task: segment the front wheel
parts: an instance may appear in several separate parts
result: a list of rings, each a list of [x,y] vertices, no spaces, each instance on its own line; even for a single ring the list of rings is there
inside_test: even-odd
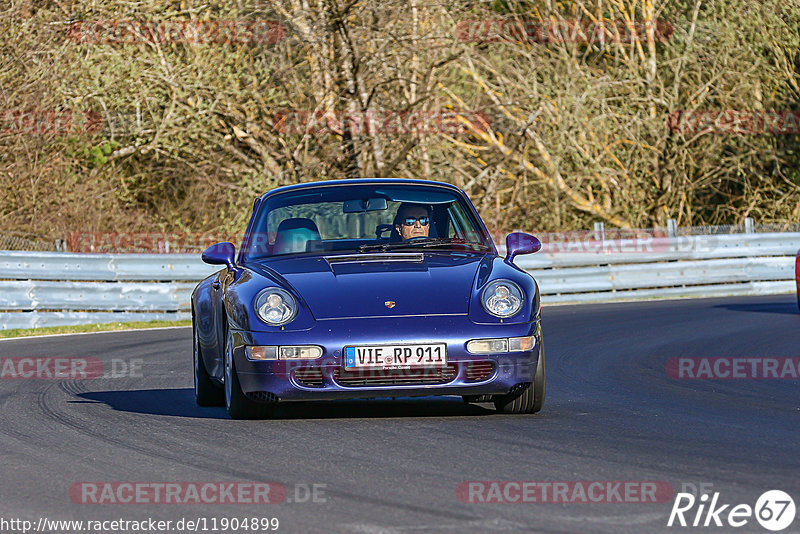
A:
[[[545,396],[545,386],[546,382],[545,371],[545,356],[543,346],[540,346],[540,352],[533,383],[518,384],[512,391],[504,395],[494,396],[494,402],[497,412],[513,414],[527,414],[539,412],[543,407]]]
[[[271,416],[273,410],[271,405],[256,403],[247,398],[242,391],[241,387],[235,367],[235,363],[233,357],[233,339],[229,329],[226,328],[226,337],[224,355],[224,390],[225,404],[227,411],[231,418],[236,419],[250,419],[263,418]]]

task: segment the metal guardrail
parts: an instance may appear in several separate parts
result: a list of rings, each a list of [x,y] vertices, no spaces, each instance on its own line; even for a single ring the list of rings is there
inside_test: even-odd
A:
[[[197,254],[166,255],[162,254],[88,254],[16,251],[0,251],[0,329],[27,328],[76,324],[162,320],[178,320],[190,318],[190,298],[192,290],[198,281],[219,269],[203,263]]]
[[[767,233],[763,234],[702,235],[663,238],[561,243],[546,243],[542,252],[515,260],[516,264],[533,275],[539,281],[543,303],[570,303],[663,298],[733,296],[786,293],[795,291],[794,272],[795,255],[800,247],[800,233]]]
[[[667,298],[788,293],[794,291],[794,257],[800,246],[800,233],[773,233],[766,234],[706,235],[677,237],[547,243],[539,253],[517,258],[516,264],[531,273],[539,282],[543,303],[570,303]],[[203,264],[198,255],[130,254],[83,254],[44,252],[0,251],[0,328],[26,328],[72,324],[183,319],[190,318],[190,295],[195,283],[219,268]]]
[[[2,251],[0,255],[0,279],[67,280],[86,280],[109,281],[136,280],[161,281],[193,281],[197,282],[215,270],[210,266],[202,263],[198,254],[94,254],[72,253],[44,253],[24,251]]]

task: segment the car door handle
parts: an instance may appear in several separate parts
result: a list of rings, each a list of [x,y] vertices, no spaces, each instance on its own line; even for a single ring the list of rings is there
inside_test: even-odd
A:
[[[215,281],[211,284],[214,289],[217,290],[221,287],[221,283],[219,281]]]

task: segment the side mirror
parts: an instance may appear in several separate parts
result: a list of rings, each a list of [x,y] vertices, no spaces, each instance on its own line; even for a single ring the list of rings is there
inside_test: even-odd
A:
[[[514,259],[517,255],[529,254],[537,252],[541,249],[542,245],[538,238],[529,234],[518,232],[510,233],[506,238],[506,243],[507,255],[505,259],[505,263],[512,263]]]
[[[229,242],[221,242],[210,246],[203,252],[201,257],[204,262],[209,264],[216,265],[214,264],[226,265],[229,270],[233,270],[235,266],[234,267],[235,248],[233,244]]]

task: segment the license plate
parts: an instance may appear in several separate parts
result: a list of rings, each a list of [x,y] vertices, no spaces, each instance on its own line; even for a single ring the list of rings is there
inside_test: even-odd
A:
[[[447,364],[446,351],[446,344],[399,344],[397,345],[369,345],[345,347],[344,351],[345,357],[345,368],[350,369],[409,369],[421,367],[442,367]]]

